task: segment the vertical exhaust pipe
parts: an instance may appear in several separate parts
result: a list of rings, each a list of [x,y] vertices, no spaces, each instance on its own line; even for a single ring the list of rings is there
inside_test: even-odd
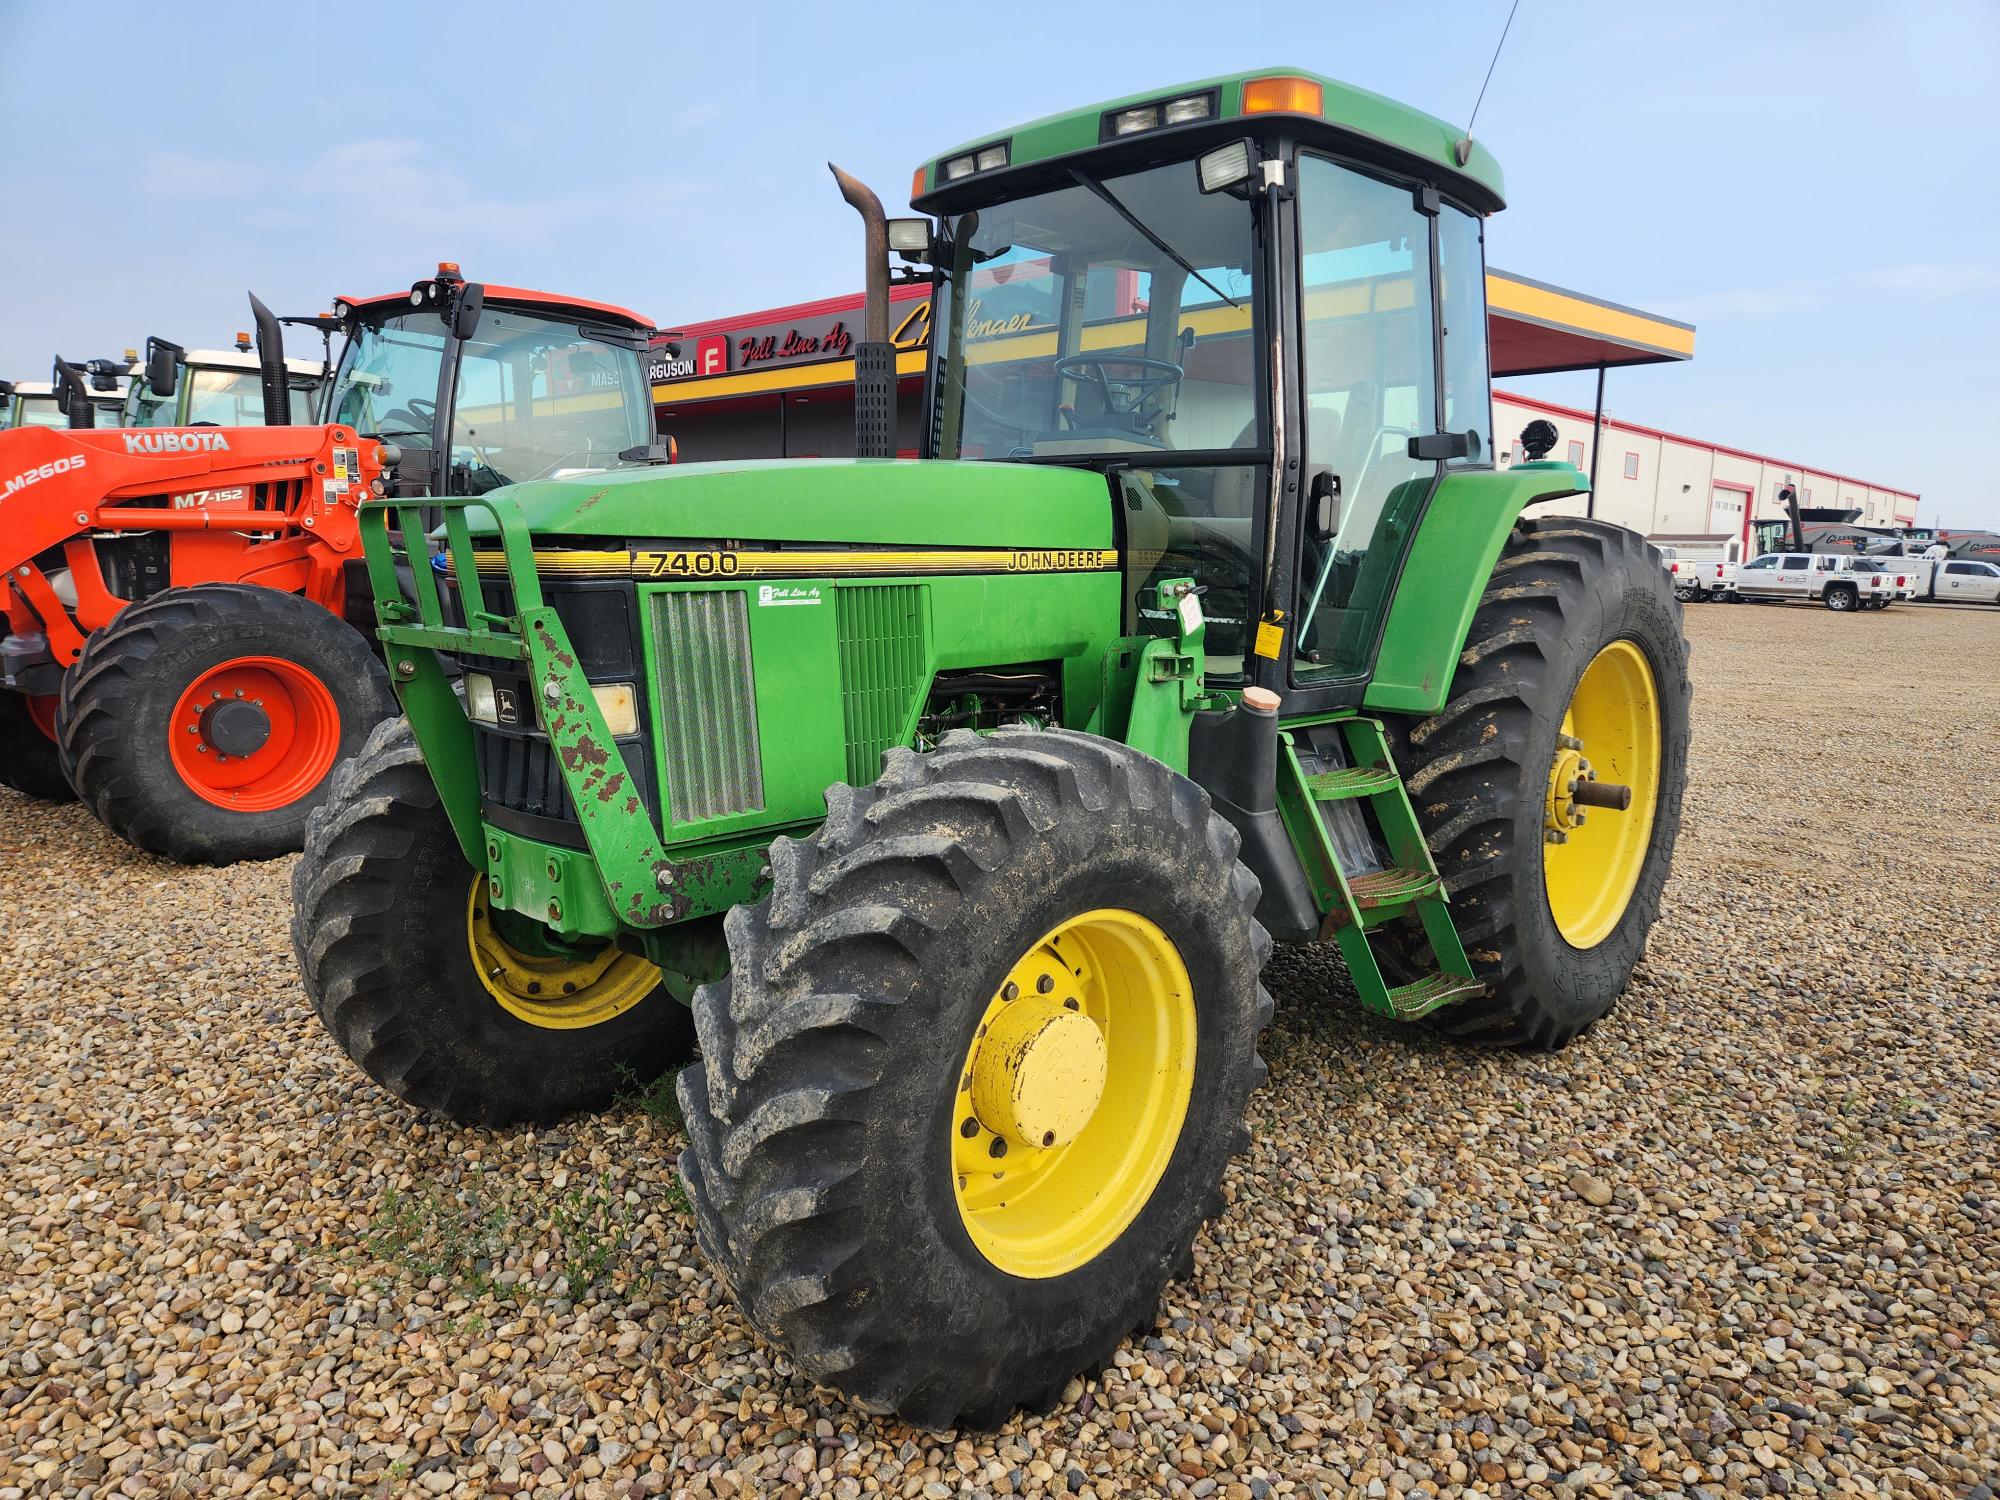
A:
[[[289,393],[282,330],[278,318],[252,293],[249,298],[253,317],[266,426],[290,426]]]
[[[864,225],[865,291],[862,340],[855,348],[855,426],[856,456],[864,458],[894,458],[896,451],[896,395],[895,350],[889,339],[889,277],[887,217],[877,194],[851,175],[828,162],[844,200],[860,214]]]
[[[87,387],[77,366],[58,354],[54,361],[52,377],[60,408],[66,416],[68,425],[72,430],[87,430],[95,427],[95,410]]]

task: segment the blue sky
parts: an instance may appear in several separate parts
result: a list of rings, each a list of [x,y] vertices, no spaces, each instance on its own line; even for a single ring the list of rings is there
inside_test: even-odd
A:
[[[836,159],[900,206],[913,164],[948,145],[1054,110],[1243,66],[1306,65],[1462,121],[1477,93],[1508,0],[1440,0],[1420,8],[1377,4],[1002,6],[948,12],[778,3],[443,6],[95,6],[0,0],[0,374],[43,378],[52,353],[110,355],[154,332],[187,343],[220,343],[246,322],[246,288],[282,311],[316,311],[334,295],[403,286],[445,257],[483,278],[622,301],[668,324],[850,290],[859,283],[859,238],[822,165]],[[2000,490],[1986,446],[2000,426],[2000,231],[1992,87],[2000,71],[2000,7],[1989,0],[1633,5],[1524,0],[1477,126],[1507,170],[1510,205],[1488,232],[1494,264],[1697,323],[1693,364],[1612,374],[1609,406],[1628,418],[1923,492],[1922,519],[2000,527]],[[1524,382],[1531,394],[1588,404],[1587,376]]]

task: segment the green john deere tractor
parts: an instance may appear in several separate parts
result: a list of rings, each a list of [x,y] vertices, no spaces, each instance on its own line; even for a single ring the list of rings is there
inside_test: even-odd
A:
[[[886,222],[868,190],[842,178],[868,225],[871,288],[858,364],[857,459],[651,467],[445,497],[439,565],[395,549],[423,526],[415,502],[370,505],[364,526],[382,636],[405,711],[339,771],[295,876],[294,939],[308,990],[332,1034],[367,1073],[412,1104],[487,1124],[553,1118],[684,1061],[685,1180],[701,1242],[758,1329],[859,1404],[933,1425],[998,1423],[1016,1404],[1046,1405],[1153,1314],[1242,1149],[1270,1001],[1258,981],[1272,941],[1337,943],[1365,1008],[1475,1042],[1560,1047],[1602,1016],[1625,987],[1656,916],[1681,814],[1689,696],[1680,613],[1656,554],[1634,533],[1585,519],[1523,519],[1523,507],[1584,488],[1567,464],[1493,466],[1481,220],[1502,205],[1498,167],[1445,123],[1320,77],[1288,73],[1224,77],[1030,123],[928,162],[913,196],[925,219]],[[891,462],[886,305],[891,246],[935,281],[925,461]]]

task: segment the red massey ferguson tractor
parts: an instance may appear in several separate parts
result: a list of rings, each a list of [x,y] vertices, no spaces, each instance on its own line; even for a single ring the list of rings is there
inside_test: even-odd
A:
[[[395,706],[382,664],[357,625],[373,622],[355,517],[364,495],[470,494],[528,480],[661,459],[642,363],[652,324],[623,308],[536,291],[464,282],[452,265],[404,293],[338,302],[330,318],[302,320],[346,339],[319,426],[288,426],[280,322],[253,298],[270,426],[129,429],[35,428],[0,433],[0,562],[5,628],[0,645],[0,782],[41,799],[77,797],[128,842],[179,861],[221,864],[294,852],[334,769]],[[173,372],[148,371],[155,388]]]

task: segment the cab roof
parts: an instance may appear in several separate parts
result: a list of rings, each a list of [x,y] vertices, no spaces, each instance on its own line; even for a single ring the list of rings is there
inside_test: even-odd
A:
[[[1463,166],[1457,154],[1466,132],[1443,120],[1364,89],[1303,69],[1272,67],[1203,79],[1106,101],[984,135],[929,160],[919,170],[919,186],[912,200],[925,212],[955,211],[954,199],[990,196],[966,192],[1022,169],[1101,148],[1133,147],[1182,141],[1217,144],[1242,133],[1246,122],[1302,124],[1301,136],[1342,137],[1361,154],[1380,156],[1456,192],[1483,213],[1504,207],[1504,182],[1498,162],[1478,141],[1469,141]],[[1160,125],[1132,135],[1114,135],[1110,121],[1125,110],[1206,96],[1210,112],[1185,123]],[[1006,163],[946,183],[941,173],[944,162],[1004,144]]]
[[[617,305],[533,289],[521,288],[483,282],[485,301],[489,304],[515,304],[548,311],[576,313],[590,320],[622,323],[650,333],[657,327],[652,320],[629,309]],[[343,297],[338,299],[357,309],[374,308],[386,303],[407,303],[410,294],[408,290],[365,297]]]
[[[262,368],[256,354],[233,349],[192,349],[185,352],[183,362],[190,367],[222,368],[235,370],[258,371]],[[322,361],[287,357],[285,363],[289,375],[316,379],[323,378],[327,368]]]

